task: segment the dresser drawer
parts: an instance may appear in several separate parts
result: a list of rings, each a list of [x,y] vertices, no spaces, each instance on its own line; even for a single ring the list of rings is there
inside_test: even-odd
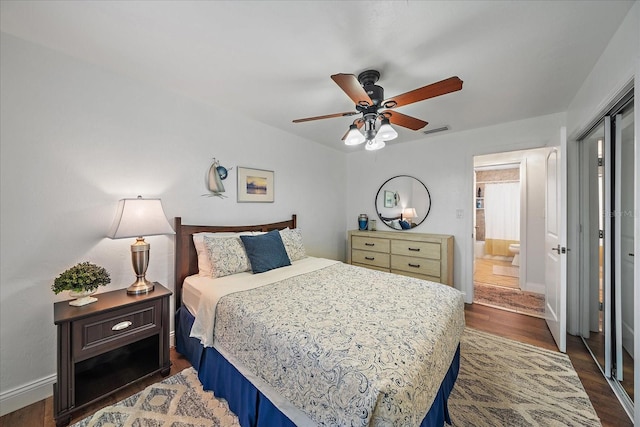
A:
[[[376,267],[388,269],[389,267],[389,255],[381,253],[353,249],[352,252],[352,262],[354,263],[363,264]]]
[[[372,237],[354,236],[352,240],[352,249],[356,249],[361,250],[378,252],[385,253],[390,253],[390,240],[388,239],[378,238]]]
[[[414,241],[395,240],[391,242],[391,253],[401,255],[413,257],[426,258],[437,260],[440,260],[441,256],[441,247],[439,243],[434,243]]]
[[[391,270],[391,273],[407,276],[416,278],[429,281],[438,283],[442,283],[440,277],[436,277],[417,273],[399,270]]]
[[[391,255],[391,270],[399,270],[433,277],[440,278],[440,260],[433,260],[422,258],[412,257],[400,255]]]
[[[142,336],[156,334],[162,328],[162,301],[158,299],[143,303],[107,312],[90,318],[74,321],[72,325],[74,341],[73,346],[73,356],[75,360],[80,360],[97,355],[130,342],[139,340]]]

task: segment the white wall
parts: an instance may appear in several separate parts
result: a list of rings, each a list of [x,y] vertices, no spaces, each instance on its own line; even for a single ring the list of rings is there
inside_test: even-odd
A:
[[[53,302],[68,299],[68,295],[54,295],[50,288],[54,278],[71,265],[86,260],[102,265],[111,273],[112,283],[101,291],[127,287],[134,279],[130,258],[129,239],[111,240],[104,237],[114,217],[118,199],[125,197],[161,197],[168,218],[182,215],[184,223],[229,225],[284,220],[296,212],[309,254],[343,260],[344,255],[346,155],[228,112],[210,107],[9,36],[2,33],[0,53],[1,103],[1,204],[0,361],[0,409],[2,414],[50,395],[56,370],[56,332],[53,322]],[[236,169],[238,165],[275,171],[275,204],[236,203]],[[147,277],[173,289],[173,236],[155,236],[146,239],[151,245],[151,259]],[[205,197],[204,177],[213,156],[232,169],[225,183],[227,199]]]
[[[473,159],[475,155],[527,149],[548,146],[564,122],[564,113],[545,116],[462,132],[434,135],[400,145],[388,144],[386,148],[375,152],[361,151],[348,154],[348,177],[347,226],[352,229],[357,226],[358,213],[367,213],[370,218],[377,218],[374,201],[377,190],[387,179],[400,174],[411,175],[421,180],[430,191],[432,202],[430,214],[420,226],[408,232],[451,234],[455,237],[454,264],[454,279],[455,287],[466,293],[465,301],[471,303],[472,280],[473,244],[472,240],[475,189],[473,183]],[[379,221],[379,230],[386,230],[386,226]],[[457,218],[457,210],[462,211],[462,218]]]

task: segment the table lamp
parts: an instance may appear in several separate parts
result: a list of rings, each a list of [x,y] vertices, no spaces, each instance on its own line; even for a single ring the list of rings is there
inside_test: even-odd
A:
[[[175,234],[164,213],[160,199],[144,199],[139,195],[136,199],[120,199],[117,213],[108,235],[111,239],[116,239],[136,237],[136,242],[131,245],[131,253],[133,268],[136,275],[136,281],[127,288],[127,294],[134,295],[152,292],[154,288],[153,283],[148,281],[145,276],[149,261],[150,245],[144,241],[144,236]]]
[[[403,219],[406,219],[409,224],[412,224],[412,219],[416,217],[417,215],[415,208],[405,208],[403,211]]]

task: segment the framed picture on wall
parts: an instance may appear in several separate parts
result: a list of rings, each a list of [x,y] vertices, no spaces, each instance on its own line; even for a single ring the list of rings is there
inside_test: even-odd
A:
[[[274,202],[274,172],[272,171],[242,167],[237,167],[237,202],[265,202],[267,203]]]
[[[384,193],[384,207],[387,208],[391,208],[397,205],[395,203],[396,197],[396,193],[392,191],[385,190]]]

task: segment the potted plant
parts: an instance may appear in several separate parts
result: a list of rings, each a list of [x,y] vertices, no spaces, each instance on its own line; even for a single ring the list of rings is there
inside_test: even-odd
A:
[[[65,291],[70,291],[69,296],[77,298],[68,303],[73,306],[82,306],[96,301],[98,299],[90,296],[96,291],[99,286],[105,286],[111,282],[110,275],[103,267],[87,262],[82,262],[68,269],[59,275],[54,281],[52,288],[55,294]]]

